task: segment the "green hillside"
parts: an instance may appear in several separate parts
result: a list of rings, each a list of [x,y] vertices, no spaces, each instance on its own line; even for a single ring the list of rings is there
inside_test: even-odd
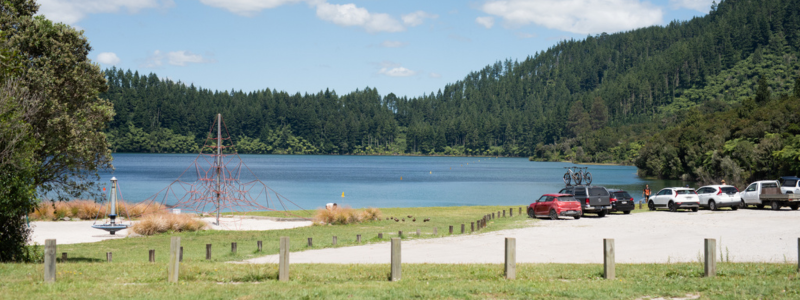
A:
[[[790,94],[800,73],[800,0],[727,0],[713,7],[707,16],[619,33],[590,36],[582,40],[563,41],[522,61],[502,60],[426,96],[410,98],[387,94],[383,96],[375,89],[367,88],[340,96],[328,90],[313,94],[291,94],[271,89],[250,92],[234,91],[214,91],[160,79],[154,73],[144,76],[115,69],[107,70],[110,89],[101,96],[114,102],[117,115],[108,129],[113,150],[121,152],[193,152],[202,144],[213,116],[220,112],[226,117],[229,132],[238,141],[240,153],[407,154],[486,155],[530,156],[532,160],[571,160],[581,162],[634,163],[651,138],[659,132],[674,129],[690,116],[741,109],[743,101],[755,97],[757,82],[763,78],[772,98]],[[689,164],[679,171],[644,173],[665,177],[693,176]]]

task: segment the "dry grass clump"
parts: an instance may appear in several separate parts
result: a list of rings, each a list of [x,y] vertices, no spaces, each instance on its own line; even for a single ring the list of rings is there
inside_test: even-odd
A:
[[[55,202],[47,201],[40,202],[34,210],[29,214],[29,218],[33,220],[59,220],[67,217],[87,220],[91,220],[98,217],[103,218],[108,213],[109,209],[106,204],[100,204],[90,200],[73,200],[68,202],[62,201]],[[157,203],[146,203],[144,202],[132,204],[122,201],[117,201],[117,215],[129,218],[138,218],[148,214],[152,214],[164,209],[164,205]]]
[[[134,232],[141,235],[152,235],[171,231],[175,232],[190,231],[197,231],[207,228],[208,224],[191,214],[182,214],[159,213],[155,214],[149,214],[144,217],[133,225],[130,229]]]
[[[363,221],[372,221],[380,219],[381,214],[380,210],[376,208],[369,208],[362,212],[358,212],[358,211],[349,207],[335,207],[331,209],[319,208],[313,219],[315,224],[321,224],[342,225],[360,223]]]

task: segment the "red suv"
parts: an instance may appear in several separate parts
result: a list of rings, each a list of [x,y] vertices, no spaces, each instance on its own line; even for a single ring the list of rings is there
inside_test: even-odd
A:
[[[529,216],[533,218],[544,217],[548,217],[553,220],[557,219],[561,216],[571,216],[579,220],[582,214],[581,203],[570,194],[545,194],[540,198],[529,206],[527,210]]]

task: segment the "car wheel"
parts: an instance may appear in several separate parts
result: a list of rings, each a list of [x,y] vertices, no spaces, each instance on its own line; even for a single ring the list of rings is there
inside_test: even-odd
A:
[[[669,211],[674,212],[678,211],[677,210],[677,207],[671,200],[668,204]]]
[[[798,210],[798,204],[791,204],[790,207],[791,210]]]
[[[771,209],[774,210],[780,210],[781,206],[779,202],[775,201],[771,202]]]
[[[649,201],[648,204],[648,209],[651,211],[655,211],[656,209],[654,205],[653,201]]]
[[[696,212],[700,209],[697,207],[693,207],[695,208],[691,208],[691,209],[692,212]]]
[[[607,213],[607,211],[605,210],[600,210],[602,211],[598,212],[598,217],[604,217]]]
[[[763,204],[759,204],[755,206],[759,209],[763,209],[764,207],[764,205]]]
[[[632,212],[630,211],[623,211],[623,214],[629,214]]]
[[[555,210],[551,209],[549,215],[550,219],[553,220],[557,220],[558,218],[558,216]]]
[[[716,204],[713,200],[708,202],[709,208],[710,210],[714,211],[718,209],[718,206],[717,208]]]
[[[733,206],[732,205],[731,210],[735,211],[738,210],[739,207],[737,206]]]
[[[527,212],[529,216],[529,217],[534,218],[535,218],[534,210],[530,208],[528,208]]]
[[[742,199],[740,199],[739,208],[747,208],[747,206],[744,200]]]
[[[580,215],[576,215],[575,217],[574,215],[574,219],[576,219],[576,220],[581,218],[581,216]]]

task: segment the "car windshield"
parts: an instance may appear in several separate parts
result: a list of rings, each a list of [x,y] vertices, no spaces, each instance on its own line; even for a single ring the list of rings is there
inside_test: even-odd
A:
[[[584,188],[576,188],[575,191],[574,195],[577,196],[586,196],[586,192]]]
[[[608,193],[606,189],[601,187],[596,187],[594,188],[590,188],[589,191],[591,196],[608,196]]]
[[[679,195],[688,195],[695,194],[695,191],[693,190],[678,190],[675,192]]]
[[[558,201],[563,202],[576,201],[578,200],[572,197],[564,196],[562,197],[558,197]]]
[[[619,199],[628,199],[632,198],[627,192],[623,191],[618,191],[620,192],[614,192],[614,196],[615,196]]]
[[[722,193],[730,194],[734,194],[738,192],[738,190],[734,187],[721,187]]]

